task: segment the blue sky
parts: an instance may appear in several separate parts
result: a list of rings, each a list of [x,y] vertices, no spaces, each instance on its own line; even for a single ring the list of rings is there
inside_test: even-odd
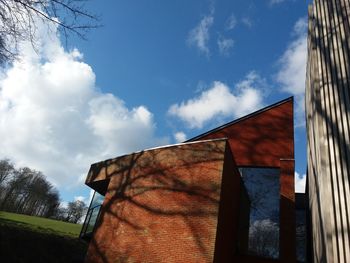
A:
[[[71,36],[67,47],[55,34],[56,30],[53,26],[49,33],[43,25],[37,30],[40,52],[34,53],[27,42],[21,46],[21,60],[3,71],[0,80],[0,134],[4,139],[0,144],[0,156],[12,159],[20,166],[26,165],[44,172],[60,191],[63,200],[89,198],[90,190],[83,183],[90,164],[105,159],[149,147],[172,143],[192,137],[224,123],[290,96],[295,95],[295,133],[296,171],[301,178],[305,173],[306,162],[305,126],[303,112],[303,95],[305,78],[307,1],[298,0],[174,1],[90,1],[87,7],[100,15],[103,27],[90,31],[87,42]],[[297,190],[301,189],[302,179],[297,181]]]

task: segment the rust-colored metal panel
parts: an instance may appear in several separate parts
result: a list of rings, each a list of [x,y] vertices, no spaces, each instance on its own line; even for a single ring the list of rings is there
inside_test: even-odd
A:
[[[223,128],[214,130],[203,135],[195,138],[195,140],[211,139],[216,138],[228,138],[229,143],[233,153],[234,153],[237,166],[256,166],[279,167],[281,158],[294,158],[294,138],[293,115],[293,99],[291,98],[275,106],[267,108],[252,114],[240,121],[235,122],[231,125],[224,126]]]
[[[228,124],[198,136],[193,139],[197,140],[219,138],[227,138],[231,149],[234,155],[234,161],[237,166],[268,167],[280,167],[280,173],[280,260],[276,260],[240,255],[235,255],[235,261],[240,262],[296,262],[295,235],[294,180],[294,136],[293,113],[293,98],[288,99],[244,117],[240,120]]]

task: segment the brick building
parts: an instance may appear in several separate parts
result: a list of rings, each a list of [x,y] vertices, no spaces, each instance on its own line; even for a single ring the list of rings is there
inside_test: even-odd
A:
[[[296,262],[296,250],[294,173],[293,98],[289,98],[198,136],[184,143],[149,149],[100,162],[92,165],[85,183],[97,192],[92,201],[83,228],[81,236],[90,240],[86,262]]]

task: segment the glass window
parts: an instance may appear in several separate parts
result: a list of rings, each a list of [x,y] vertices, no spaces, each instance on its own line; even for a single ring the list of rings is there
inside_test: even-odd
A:
[[[80,237],[85,238],[86,238],[90,237],[94,229],[96,223],[98,219],[100,211],[104,198],[104,196],[99,194],[100,193],[95,192],[92,199],[88,210],[86,216],[82,229],[80,236]]]
[[[104,200],[104,196],[95,191],[95,192],[91,201],[90,208],[91,209],[95,207],[95,206],[99,206],[102,205],[102,204]]]
[[[298,262],[306,262],[306,230],[306,195],[303,193],[295,193],[296,223],[296,255]]]
[[[263,257],[276,259],[279,258],[279,222],[280,192],[279,169],[273,168],[255,168],[245,167],[239,169],[242,178],[244,190],[241,193],[241,204],[240,215],[240,234],[238,248],[239,246],[240,253]],[[248,237],[242,236],[245,231]],[[247,231],[241,230],[250,227]],[[243,198],[245,194],[247,197]],[[249,225],[247,222],[249,219]]]
[[[98,217],[100,209],[100,206],[96,206],[92,209],[90,209],[87,215],[87,219],[88,219],[86,223],[86,233],[92,233]]]

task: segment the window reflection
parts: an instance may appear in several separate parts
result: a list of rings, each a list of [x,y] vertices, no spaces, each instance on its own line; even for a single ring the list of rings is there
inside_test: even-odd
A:
[[[99,194],[100,193],[95,192],[92,199],[88,210],[86,216],[82,229],[80,236],[81,238],[85,238],[89,239],[91,236],[99,216],[100,210],[101,207],[104,199],[104,196]]]
[[[303,193],[296,193],[295,196],[296,218],[296,255],[298,262],[306,262],[306,209],[305,194]]]
[[[248,227],[250,228],[246,232],[248,236],[248,244],[244,246],[244,238],[241,233],[239,244],[239,249],[241,253],[270,258],[279,258],[279,217],[280,195],[279,169],[273,168],[251,168],[245,167],[243,168],[239,168],[245,190],[246,190],[249,202],[243,198],[241,203],[241,213],[247,215],[246,209],[242,206],[249,206],[249,227],[246,221],[248,218],[244,219],[244,215],[240,217],[240,232],[244,234],[244,229]]]
[[[94,195],[91,202],[90,208],[94,208],[96,206],[102,205],[104,198],[104,196],[95,191]]]

